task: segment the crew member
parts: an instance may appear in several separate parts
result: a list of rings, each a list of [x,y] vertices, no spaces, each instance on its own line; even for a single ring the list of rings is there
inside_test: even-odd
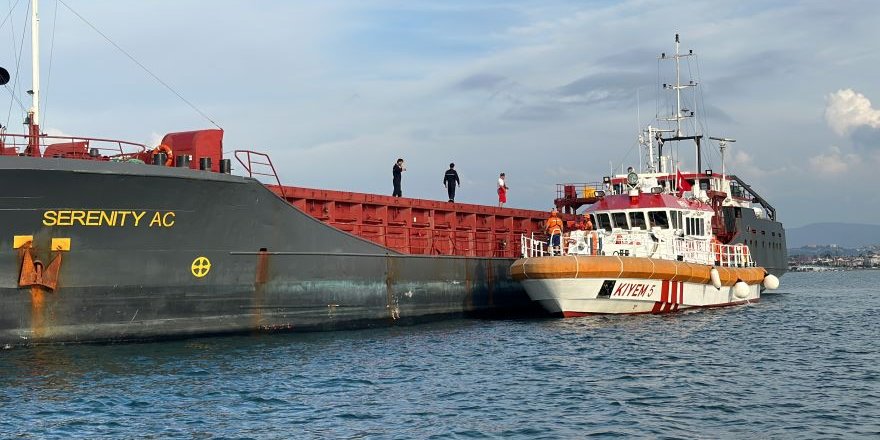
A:
[[[499,203],[498,207],[503,207],[507,200],[506,194],[509,188],[506,184],[505,173],[501,172],[498,181],[498,188],[497,190]]]
[[[443,182],[447,189],[449,199],[448,202],[454,202],[455,194],[457,185],[460,186],[460,181],[457,172],[454,168],[455,164],[450,162],[449,168],[445,173]]]
[[[560,255],[561,253],[560,244],[563,231],[563,222],[558,216],[558,211],[555,207],[551,212],[550,218],[546,222],[546,232],[550,235],[549,242],[551,256],[555,253],[554,249],[559,249]]]
[[[402,172],[406,170],[404,164],[404,160],[399,157],[393,167],[393,192],[392,196],[397,197],[402,197],[401,181],[402,177]]]

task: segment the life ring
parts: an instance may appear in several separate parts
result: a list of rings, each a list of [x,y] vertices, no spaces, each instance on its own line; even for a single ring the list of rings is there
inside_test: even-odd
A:
[[[173,152],[171,147],[165,144],[161,144],[151,151],[151,161],[158,153],[165,153],[167,158],[165,164],[165,166],[169,167],[173,166],[174,162]]]

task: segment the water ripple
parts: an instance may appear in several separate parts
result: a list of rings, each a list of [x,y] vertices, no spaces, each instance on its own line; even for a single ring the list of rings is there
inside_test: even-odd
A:
[[[767,296],[758,304],[665,316],[597,317],[593,318],[484,321],[462,320],[428,325],[350,332],[218,338],[147,344],[45,347],[0,352],[0,437],[43,438],[417,438],[450,439],[514,438],[874,438],[880,435],[880,364],[876,348],[880,330],[876,320],[880,305],[876,289],[880,271],[819,274],[788,274],[784,279],[783,293]]]

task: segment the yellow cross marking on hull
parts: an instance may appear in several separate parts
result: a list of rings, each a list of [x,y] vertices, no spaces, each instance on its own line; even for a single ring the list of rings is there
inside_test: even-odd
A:
[[[211,266],[210,261],[205,257],[201,256],[196,258],[193,262],[191,266],[191,271],[194,276],[198,278],[201,278],[207,275],[210,270]]]

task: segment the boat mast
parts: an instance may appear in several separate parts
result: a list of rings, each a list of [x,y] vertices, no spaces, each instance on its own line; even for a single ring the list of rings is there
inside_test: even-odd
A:
[[[687,88],[696,87],[697,83],[692,80],[685,84],[681,83],[681,74],[680,59],[694,56],[693,50],[690,50],[685,54],[680,53],[680,37],[678,33],[675,34],[675,52],[671,57],[675,62],[675,84],[663,84],[663,89],[670,89],[674,90],[676,95],[675,114],[672,116],[657,119],[670,122],[675,122],[675,136],[663,139],[663,141],[679,140],[693,140],[696,145],[696,149],[695,174],[699,176],[701,167],[700,148],[700,142],[702,135],[695,134],[688,136],[684,136],[681,123],[684,119],[694,117],[694,111],[682,107],[681,90]],[[665,53],[661,53],[660,60],[669,60]],[[695,182],[699,188],[699,177],[696,177]],[[662,143],[660,146],[660,152],[662,155]]]
[[[714,137],[710,137],[710,139],[715,140],[719,142],[719,148],[721,156],[721,180],[722,190],[727,191],[724,187],[726,184],[726,174],[725,155],[728,142],[729,143],[736,142],[736,140],[731,138]]]
[[[40,132],[39,126],[40,72],[39,31],[39,23],[38,0],[32,0],[31,11],[32,41],[32,88],[29,92],[32,97],[32,105],[28,112],[28,116],[26,121],[28,126],[28,145],[25,152],[27,156],[40,156],[39,138]]]

